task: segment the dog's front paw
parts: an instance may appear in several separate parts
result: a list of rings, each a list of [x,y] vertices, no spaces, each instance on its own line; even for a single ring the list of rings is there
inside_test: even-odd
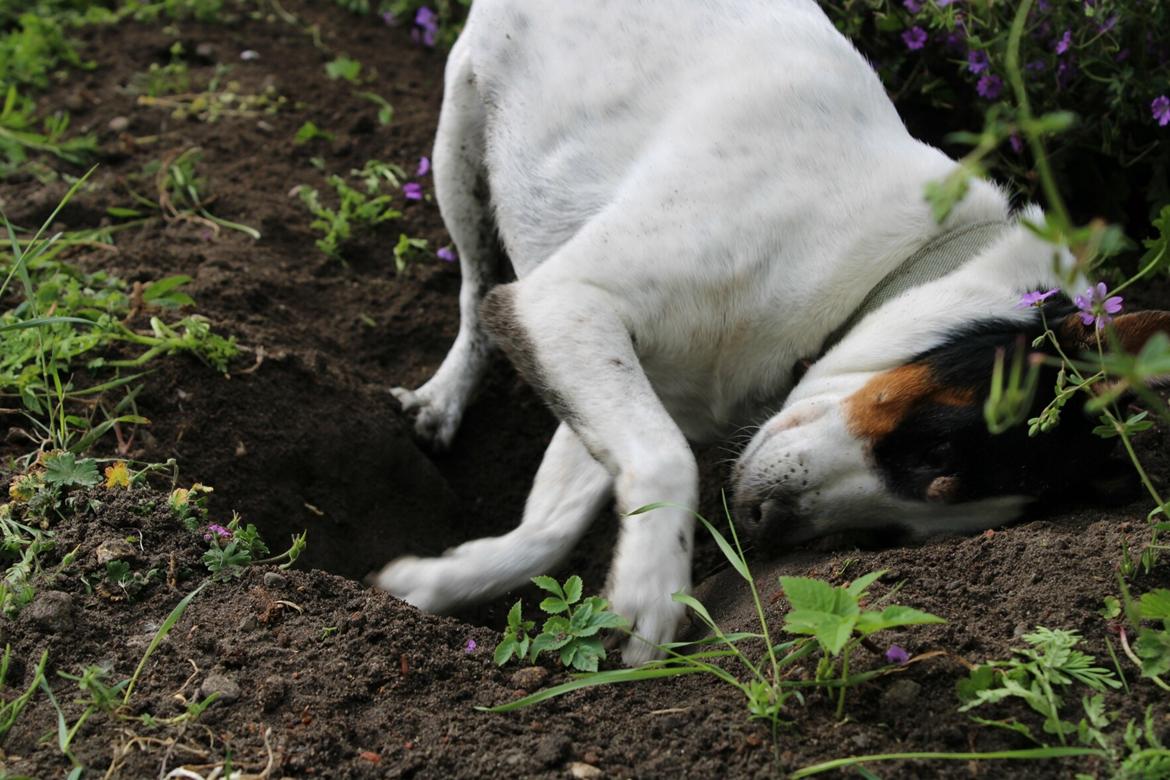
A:
[[[664,653],[658,646],[673,641],[685,619],[685,606],[672,600],[671,593],[688,590],[687,582],[650,584],[644,580],[636,582],[618,582],[610,589],[609,598],[612,609],[626,619],[631,635],[622,648],[622,660],[625,665],[634,667],[662,657]]]
[[[436,566],[437,559],[428,559],[411,556],[403,556],[390,562],[377,574],[371,578],[371,584],[426,612],[439,613],[446,611],[449,605],[442,591],[443,574]]]
[[[417,438],[436,451],[447,450],[460,424],[462,415],[462,406],[455,400],[429,390],[429,384],[413,391],[402,387],[392,388],[390,392],[398,399],[405,413],[414,417],[414,432]]]

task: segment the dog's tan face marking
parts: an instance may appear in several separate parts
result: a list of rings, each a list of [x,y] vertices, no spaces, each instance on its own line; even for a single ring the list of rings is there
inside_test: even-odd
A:
[[[910,413],[921,404],[928,403],[945,406],[966,406],[975,402],[974,389],[950,387],[937,382],[929,365],[919,362],[901,366],[878,374],[843,402],[847,428],[852,435],[871,444],[880,440],[898,428]]]

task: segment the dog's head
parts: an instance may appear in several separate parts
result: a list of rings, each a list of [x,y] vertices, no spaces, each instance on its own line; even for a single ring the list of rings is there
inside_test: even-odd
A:
[[[1025,424],[991,435],[983,414],[997,352],[1003,353],[1009,366],[1016,351],[1055,353],[1053,346],[1031,347],[1044,330],[1039,309],[1032,320],[981,321],[951,333],[941,344],[892,369],[815,378],[812,388],[799,385],[784,408],[760,428],[735,465],[733,491],[736,523],[763,546],[790,545],[837,531],[896,526],[919,536],[989,528],[1016,518],[1029,503],[1078,489],[1104,472],[1103,462],[1113,444],[1091,433],[1100,421],[1084,413],[1085,393],[1072,394],[1055,429],[1030,438]],[[1046,305],[1045,313],[1067,356],[1076,357],[1096,343],[1093,326],[1084,326],[1066,303]],[[1170,331],[1170,312],[1144,312],[1115,318],[1116,331],[1125,350],[1135,351],[1156,331]],[[1046,365],[1040,375],[1030,417],[1036,416],[1054,398],[1057,368]]]

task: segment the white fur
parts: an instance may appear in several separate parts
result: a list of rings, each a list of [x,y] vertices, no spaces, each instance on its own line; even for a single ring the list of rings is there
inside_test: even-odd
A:
[[[418,391],[395,390],[406,406],[419,411],[418,432],[441,446],[449,443],[482,369],[483,338],[476,309],[487,288],[491,251],[482,229],[489,206],[476,197],[476,177],[490,181],[490,208],[519,281],[507,289],[544,384],[571,415],[550,444],[520,526],[505,537],[470,542],[435,560],[401,559],[384,569],[377,583],[425,609],[443,610],[503,592],[560,561],[613,491],[620,512],[663,500],[680,506],[625,518],[607,595],[650,643],[670,641],[683,611],[670,594],[690,587],[691,508],[697,504],[696,466],[688,442],[717,439],[787,403],[757,434],[736,469],[740,479],[767,473],[790,461],[807,470],[801,496],[815,532],[875,509],[911,524],[928,510],[889,494],[844,426],[840,402],[876,372],[894,367],[935,344],[948,326],[985,316],[1013,317],[1019,294],[1054,279],[1052,252],[1019,226],[956,273],[907,293],[867,316],[790,391],[795,361],[818,353],[827,335],[853,313],[873,286],[931,238],[952,227],[1008,217],[1005,195],[980,181],[941,227],[933,221],[923,188],[955,169],[952,159],[909,136],[872,69],[811,0],[477,0],[451,54],[434,159],[440,208],[459,250],[465,279],[460,336],[436,377]],[[987,527],[1018,511],[1020,499],[1009,497],[974,506],[934,508],[935,528]],[[653,658],[654,649],[633,639],[624,649],[627,664]]]

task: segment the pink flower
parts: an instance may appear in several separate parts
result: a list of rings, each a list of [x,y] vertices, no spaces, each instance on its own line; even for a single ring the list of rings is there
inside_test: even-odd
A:
[[[889,647],[885,654],[885,658],[889,663],[903,665],[909,662],[910,654],[903,648],[895,644]]]
[[[982,76],[977,83],[976,90],[979,95],[989,100],[995,100],[1001,94],[1004,84],[1002,79],[998,76],[987,73]]]
[[[1034,307],[1038,307],[1047,299],[1058,293],[1059,289],[1054,288],[1046,291],[1034,291],[1026,293],[1022,296],[1017,304],[1016,308],[1021,309]]]
[[[204,533],[203,537],[205,541],[210,542],[214,537],[216,540],[223,539],[230,539],[233,533],[228,529],[221,525],[212,523],[207,528],[207,533]]]
[[[1155,120],[1163,127],[1170,125],[1170,98],[1165,95],[1161,95],[1154,99],[1151,104],[1151,111]]]
[[[414,182],[408,182],[402,186],[404,197],[408,200],[421,201],[423,198],[423,194],[421,184]]]
[[[903,32],[902,39],[909,50],[919,50],[924,47],[928,37],[926,31],[920,27],[915,26]]]
[[[1112,320],[1111,315],[1119,313],[1122,308],[1123,298],[1119,296],[1108,296],[1108,290],[1105,282],[1100,282],[1074,298],[1074,303],[1080,311],[1078,315],[1085,326],[1094,325],[1099,329]]]

